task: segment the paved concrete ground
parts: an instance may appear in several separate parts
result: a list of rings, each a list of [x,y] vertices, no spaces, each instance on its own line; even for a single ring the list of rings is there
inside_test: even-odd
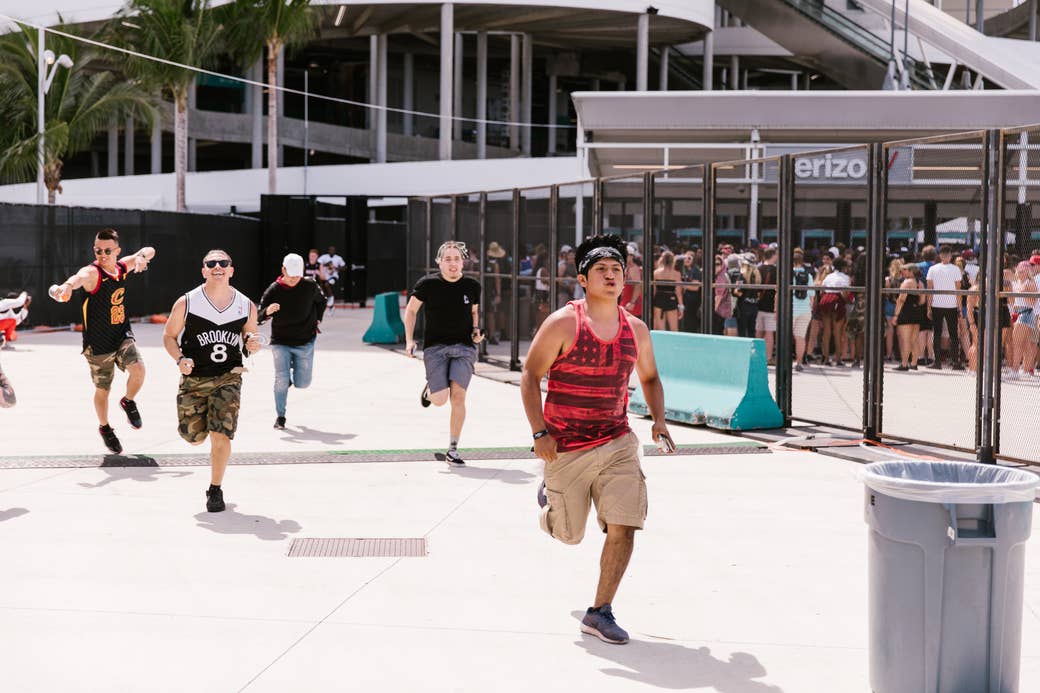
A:
[[[419,454],[414,461],[288,465],[232,466],[225,479],[227,513],[205,513],[206,467],[181,466],[71,469],[4,468],[4,459],[32,455],[103,455],[89,402],[90,386],[75,334],[28,335],[0,357],[21,398],[18,407],[0,412],[4,457],[0,457],[0,541],[7,558],[0,573],[0,646],[4,691],[446,691],[701,690],[734,693],[867,691],[865,526],[855,464],[804,452],[646,458],[651,514],[614,607],[634,642],[614,647],[578,634],[577,615],[593,598],[600,541],[592,525],[583,545],[568,548],[545,537],[537,528],[535,497],[541,464],[531,459],[479,461],[457,470]],[[237,451],[282,453],[441,447],[444,443],[448,411],[420,409],[421,363],[359,342],[369,311],[340,311],[326,321],[311,390],[290,393],[289,432],[274,431],[270,355],[257,356],[246,379]],[[146,428],[133,433],[117,415],[112,417],[129,453],[160,455],[200,452],[179,440],[174,427],[175,368],[159,347],[159,329],[144,325],[137,330],[150,373],[140,400]],[[463,447],[520,446],[530,440],[516,386],[475,378]],[[430,551],[425,558],[287,558],[292,539],[321,537],[425,537]],[[1040,690],[1040,539],[1033,537],[1027,559],[1021,691]],[[732,442],[735,438],[702,429],[674,428],[679,443]],[[635,419],[634,428],[646,440],[647,422]]]

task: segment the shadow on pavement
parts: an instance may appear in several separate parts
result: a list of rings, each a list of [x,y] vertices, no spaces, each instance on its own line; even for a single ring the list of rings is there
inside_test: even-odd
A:
[[[518,469],[477,467],[468,465],[464,466],[450,466],[446,464],[444,468],[440,473],[480,480],[491,480],[500,481],[507,484],[525,484],[536,478],[534,474]],[[439,453],[435,456],[440,462],[444,460],[444,455]]]
[[[23,508],[13,508],[6,510],[0,512],[0,522],[9,520],[28,514],[30,510]]]
[[[118,481],[127,480],[142,482],[151,482],[156,481],[161,477],[181,478],[193,474],[189,471],[165,471],[160,469],[158,463],[154,458],[144,455],[125,456],[121,455],[106,455],[103,462],[99,468],[108,475],[97,483],[80,482],[79,486],[86,488],[100,488]]]
[[[589,634],[576,644],[593,655],[615,662],[625,668],[606,668],[601,671],[607,675],[636,681],[664,689],[707,689],[725,693],[783,693],[780,687],[755,680],[766,675],[766,670],[753,654],[740,652],[732,653],[727,661],[715,658],[708,647],[690,648],[677,644],[632,640],[626,645],[613,645],[602,642]]]
[[[299,532],[302,528],[299,523],[293,520],[275,520],[264,516],[254,515],[247,515],[236,512],[236,504],[229,503],[225,511],[217,513],[202,512],[194,516],[198,522],[197,526],[222,534],[251,534],[262,540],[277,541],[286,539],[290,533]]]
[[[328,444],[337,444],[355,438],[357,434],[345,433],[337,433],[322,431],[310,428],[306,426],[297,426],[294,428],[288,425],[284,431],[287,436],[281,439],[290,442],[307,442],[311,441]]]

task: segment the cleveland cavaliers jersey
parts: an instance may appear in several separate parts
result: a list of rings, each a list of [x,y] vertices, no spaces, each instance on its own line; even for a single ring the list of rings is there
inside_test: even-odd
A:
[[[233,288],[234,295],[230,305],[219,311],[203,290],[203,285],[186,294],[186,317],[180,344],[183,355],[193,360],[194,366],[191,375],[209,377],[223,375],[242,365],[243,347],[242,331],[250,316],[251,300]]]
[[[124,263],[117,262],[115,275],[109,274],[96,262],[92,265],[98,270],[98,283],[91,289],[84,287],[85,295],[81,306],[83,319],[82,345],[85,352],[89,346],[93,355],[107,354],[117,351],[122,342],[134,336],[126,315],[125,300],[125,287],[128,270]]]

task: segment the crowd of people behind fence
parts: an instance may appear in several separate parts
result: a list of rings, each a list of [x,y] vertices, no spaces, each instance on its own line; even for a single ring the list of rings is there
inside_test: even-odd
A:
[[[712,255],[712,325],[703,330],[701,305],[706,255],[697,244],[655,245],[652,263],[644,262],[639,244],[630,242],[626,282],[620,301],[629,312],[644,319],[653,329],[763,338],[770,365],[776,365],[776,296],[779,250],[776,243],[740,245],[722,241]],[[897,371],[932,369],[975,370],[979,362],[979,310],[982,293],[978,260],[973,248],[926,245],[919,248],[889,247],[883,267],[884,359]],[[868,264],[864,247],[838,245],[792,251],[792,310],[795,371],[815,366],[860,368],[862,364],[865,332],[865,292]],[[1040,270],[1039,247],[1022,257],[1009,250],[1004,256],[999,308],[1005,378],[1014,379],[1037,374],[1040,337],[1036,316]],[[529,338],[550,312],[550,292],[555,292],[557,307],[580,295],[571,245],[562,244],[556,256],[556,287],[549,286],[549,250],[543,245],[534,246],[519,262],[521,311],[530,312],[521,321],[521,339]],[[492,241],[486,251],[487,326],[490,344],[509,338],[508,315],[511,261],[503,247]],[[651,315],[643,317],[643,282],[646,271],[652,274]],[[479,271],[474,259],[469,271]]]

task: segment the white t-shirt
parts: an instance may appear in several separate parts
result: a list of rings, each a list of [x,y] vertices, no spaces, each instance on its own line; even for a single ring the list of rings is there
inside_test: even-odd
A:
[[[931,288],[938,290],[957,290],[962,288],[960,284],[963,275],[959,267],[951,263],[947,264],[940,263],[929,268],[926,279],[933,284]],[[953,309],[957,307],[957,295],[936,294],[931,296],[931,304],[933,308]]]
[[[971,282],[974,283],[978,274],[979,274],[980,269],[978,264],[971,262],[965,264],[965,273],[968,277]]]
[[[317,261],[321,264],[331,264],[336,271],[346,266],[346,264],[342,257],[338,254],[332,255],[325,253],[320,256]]]
[[[839,271],[835,271],[826,276],[822,282],[821,286],[831,288],[847,287],[851,286],[850,278],[844,273]]]

